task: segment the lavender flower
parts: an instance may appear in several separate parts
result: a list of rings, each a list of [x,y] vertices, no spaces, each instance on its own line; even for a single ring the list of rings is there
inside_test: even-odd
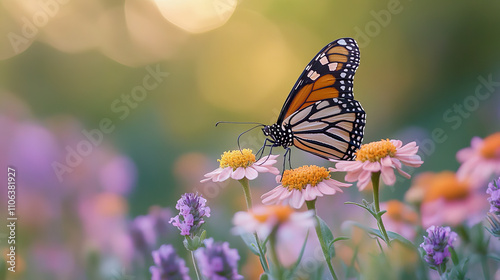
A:
[[[192,236],[196,234],[198,230],[204,222],[203,216],[210,217],[210,208],[204,204],[206,204],[206,200],[198,194],[190,193],[184,193],[181,197],[177,202],[176,207],[180,212],[178,215],[170,219],[171,224],[178,227],[181,232],[181,235],[187,236],[190,235]]]
[[[500,177],[496,180],[491,181],[488,186],[487,192],[490,196],[488,200],[490,204],[490,208],[489,212],[498,215],[500,215]]]
[[[457,237],[456,233],[451,231],[449,227],[431,226],[427,229],[428,237],[424,237],[424,242],[420,245],[424,250],[426,254],[424,258],[427,263],[432,267],[437,267],[446,262],[448,257],[450,256],[449,247],[453,248],[452,244]]]
[[[149,211],[148,215],[144,215],[138,216],[130,223],[129,232],[135,247],[138,250],[149,256],[152,250],[161,240],[161,239],[166,237],[168,233],[167,225],[169,220],[172,216],[169,208],[162,208],[158,206],[152,206]]]
[[[129,232],[132,240],[136,249],[148,255],[156,243],[156,234],[153,229],[153,225],[152,221],[149,216],[137,216],[130,224]]]
[[[213,280],[230,280],[243,279],[243,276],[239,275],[237,269],[237,263],[240,258],[236,249],[230,249],[228,242],[220,242],[214,243],[213,238],[204,240],[205,247],[201,247],[195,251],[196,258],[200,267],[201,273],[206,279]]]
[[[185,266],[185,261],[177,255],[173,246],[169,244],[170,245],[163,245],[157,250],[152,252],[152,255],[155,265],[150,267],[150,271],[152,275],[152,280],[190,280],[188,273],[189,269]]]

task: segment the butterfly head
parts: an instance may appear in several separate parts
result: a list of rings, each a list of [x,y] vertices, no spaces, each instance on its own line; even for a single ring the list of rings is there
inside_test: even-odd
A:
[[[272,139],[270,139],[273,144],[273,146],[282,146],[285,148],[293,145],[293,135],[290,127],[278,125],[279,124],[274,124],[270,126],[264,126],[262,129],[264,135],[269,137]]]

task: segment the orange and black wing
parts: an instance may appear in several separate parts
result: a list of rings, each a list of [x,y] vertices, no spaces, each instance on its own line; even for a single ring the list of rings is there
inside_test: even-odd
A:
[[[310,106],[304,107],[290,116],[286,125],[293,131],[293,145],[307,152],[326,158],[330,159],[351,160],[355,158],[355,151],[360,147],[363,137],[366,114],[359,102],[355,100],[346,98],[333,98],[319,101]]]
[[[289,94],[279,115],[277,123],[280,124],[292,114],[318,101],[335,98],[353,99],[353,78],[358,67],[360,55],[358,46],[354,39],[350,38],[342,38],[332,42],[323,48],[311,61],[306,67]]]

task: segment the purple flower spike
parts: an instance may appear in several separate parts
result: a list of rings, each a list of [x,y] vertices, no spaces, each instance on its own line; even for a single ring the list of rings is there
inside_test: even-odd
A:
[[[168,245],[163,245],[157,250],[152,252],[152,254],[155,265],[150,267],[150,271],[152,275],[152,280],[191,280],[188,274],[189,270],[185,265],[185,261],[178,256],[175,251],[172,245]]]
[[[427,263],[432,267],[437,267],[446,262],[448,257],[450,256],[449,247],[453,247],[452,243],[454,242],[458,235],[448,227],[432,226],[427,229],[428,237],[424,237],[424,242],[420,245],[424,250],[426,254],[424,258]]]
[[[198,194],[190,193],[184,193],[181,197],[177,202],[176,207],[180,212],[180,214],[170,219],[170,223],[175,226],[181,231],[181,235],[186,236],[190,235],[194,236],[204,222],[203,216],[210,217],[210,208],[206,204],[206,200]]]
[[[489,212],[498,215],[500,215],[500,176],[499,178],[489,183],[488,187],[487,192],[490,196],[488,200],[490,204],[490,208]]]
[[[201,273],[206,279],[215,280],[232,280],[243,279],[243,276],[238,274],[237,267],[237,263],[240,258],[236,249],[229,248],[228,242],[220,242],[214,243],[213,238],[204,240],[205,247],[201,247],[195,251],[196,258],[200,267]]]

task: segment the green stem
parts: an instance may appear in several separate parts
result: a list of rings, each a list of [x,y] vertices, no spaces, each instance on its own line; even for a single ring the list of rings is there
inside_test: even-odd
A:
[[[255,231],[253,234],[256,240],[256,244],[258,248],[260,262],[263,269],[266,274],[269,270],[269,267],[259,238],[257,233]],[[250,189],[249,184],[249,180],[245,177],[242,179],[238,181],[241,183],[243,189],[248,211],[250,211],[252,207],[252,201]]]
[[[490,278],[489,268],[488,263],[488,259],[486,255],[484,255],[480,258],[482,259],[481,263],[482,265],[483,275],[485,280],[489,280]]]
[[[191,253],[192,260],[194,267],[196,275],[198,280],[201,280],[199,270],[196,259],[194,255],[194,251],[190,251]]]
[[[315,206],[316,200],[311,200],[313,201],[306,201],[307,208],[314,211],[314,213],[316,221],[315,229],[321,246],[324,257],[331,275],[333,279],[337,280],[338,279],[335,273],[331,260],[328,247],[324,240],[320,225],[320,222],[318,217],[316,213],[316,209]]]
[[[277,228],[275,228],[271,233],[269,238],[270,248],[271,258],[276,268],[276,279],[279,280],[283,279],[283,270],[279,261],[279,260],[276,249],[276,234]]]
[[[377,222],[379,229],[381,232],[383,236],[385,242],[389,247],[391,246],[389,237],[388,236],[385,227],[383,223],[382,218],[379,214],[380,210],[379,193],[380,172],[374,172],[376,173],[372,173],[372,177],[371,177],[373,188],[373,195],[375,208],[377,216],[376,217]]]

